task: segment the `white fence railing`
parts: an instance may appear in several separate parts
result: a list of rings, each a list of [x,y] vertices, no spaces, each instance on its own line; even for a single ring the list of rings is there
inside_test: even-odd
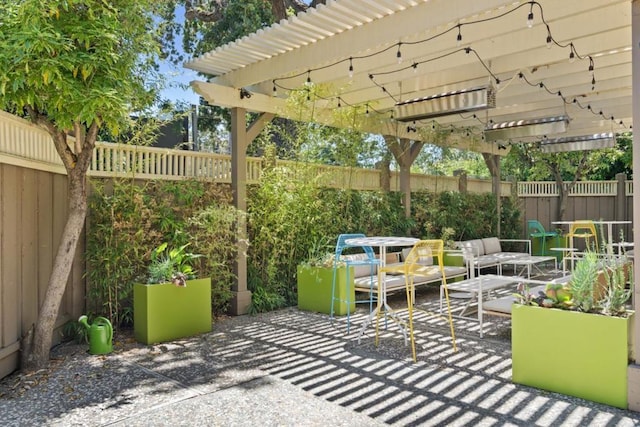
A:
[[[569,193],[569,196],[616,196],[618,181],[578,181]],[[517,187],[518,197],[557,197],[559,194],[556,182],[543,182],[537,181],[535,182],[518,182]],[[628,197],[633,195],[633,181],[629,180],[625,182],[625,193]],[[565,182],[565,185],[570,183]]]
[[[177,179],[197,178],[226,183],[231,183],[231,157],[227,155],[110,143],[97,143],[94,151],[89,174],[96,177],[128,176],[143,179]],[[16,116],[0,111],[0,162],[64,173],[61,161],[47,132]],[[302,170],[316,178],[319,184],[336,188],[349,188],[367,190],[380,190],[380,171],[375,169],[349,168],[324,165],[305,164],[303,168],[299,162],[277,160],[277,166],[286,167],[293,175]],[[460,178],[417,174],[411,174],[411,188],[417,190],[424,189],[436,192],[447,191],[458,191]],[[579,181],[570,193],[570,196],[615,196],[617,191],[617,181]],[[518,197],[552,197],[558,195],[556,182],[518,182],[517,187]],[[263,163],[262,158],[247,158],[247,183],[257,183],[261,178]],[[467,183],[467,192],[482,193],[491,191],[491,181],[468,178]],[[391,191],[399,190],[399,172],[393,171],[391,175]],[[503,197],[511,194],[511,182],[503,182],[502,189]],[[633,192],[632,181],[626,181],[625,186],[626,194],[630,196]]]

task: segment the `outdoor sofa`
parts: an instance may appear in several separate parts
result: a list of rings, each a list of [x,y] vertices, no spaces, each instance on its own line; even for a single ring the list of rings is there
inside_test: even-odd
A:
[[[498,274],[502,274],[502,264],[507,264],[512,260],[531,256],[531,241],[526,239],[500,239],[496,237],[487,237],[489,238],[475,239],[455,242],[456,247],[463,251],[465,262],[469,269],[470,273],[480,275],[482,269],[493,267],[497,269]],[[522,248],[523,251],[504,251],[502,247],[502,243],[508,243]]]

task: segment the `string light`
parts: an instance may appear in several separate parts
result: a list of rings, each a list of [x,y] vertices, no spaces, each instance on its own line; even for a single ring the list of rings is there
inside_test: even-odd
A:
[[[572,44],[571,42],[570,47],[569,62],[571,63],[575,62],[575,57],[573,43]]]
[[[402,44],[420,44],[428,42],[457,29],[456,43],[459,47],[462,42],[461,29],[463,25],[470,25],[499,19],[516,11],[521,7],[530,6],[530,10],[527,16],[527,26],[531,27],[535,18],[533,7],[538,5],[542,22],[547,30],[546,44],[549,49],[553,44],[563,48],[570,47],[569,59],[571,63],[578,59],[582,60],[589,59],[588,71],[592,73],[592,90],[595,90],[594,60],[590,55],[581,57],[572,42],[565,44],[558,42],[553,38],[550,25],[545,21],[541,3],[535,1],[529,1],[495,17],[462,23],[458,24],[425,39],[411,42],[400,42],[369,54],[360,56],[353,56],[313,69],[307,70],[306,87],[312,84],[310,73],[316,71],[332,67],[348,60],[349,64],[348,70],[350,79],[352,78],[354,69],[353,64],[354,59],[366,59],[383,53],[395,47],[397,48],[396,56],[399,65],[403,61],[401,49]],[[434,60],[443,58],[456,52],[452,52],[426,61],[414,62],[410,65],[400,69],[383,73],[369,74],[370,80],[382,89],[382,91],[396,101],[392,94],[374,80],[375,75],[395,73],[412,68],[415,74],[419,65]],[[468,47],[462,50],[467,54],[474,53],[480,62],[494,80],[497,87],[500,88],[501,80],[496,76],[492,72],[475,50]],[[295,75],[273,80],[273,95],[277,96],[277,88],[289,91],[301,90],[294,88],[287,88],[277,83],[278,81],[296,78],[304,74],[303,72]],[[558,95],[566,101],[561,93],[549,91],[542,82],[536,84],[551,94]],[[379,114],[387,114],[389,110],[382,112],[378,111],[366,104],[366,112],[367,116],[371,110]],[[339,97],[338,101],[339,105],[344,104],[355,107]],[[307,99],[311,100],[311,91],[307,87]],[[315,93],[313,98],[326,99],[334,98],[324,98]],[[520,72],[517,77],[523,78]]]
[[[277,88],[275,82],[276,81],[272,81],[273,85],[272,93],[274,97],[277,96]]]

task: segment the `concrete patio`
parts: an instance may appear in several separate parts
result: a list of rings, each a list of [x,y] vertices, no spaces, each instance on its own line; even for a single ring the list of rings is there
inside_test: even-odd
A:
[[[339,425],[360,426],[383,425],[564,425],[625,426],[640,425],[640,414],[565,396],[513,384],[511,380],[510,327],[508,319],[488,317],[483,340],[478,337],[477,322],[455,319],[459,351],[453,354],[446,322],[431,312],[437,309],[437,289],[433,287],[419,292],[418,305],[431,313],[417,313],[418,364],[412,363],[410,347],[406,346],[397,326],[390,322],[377,348],[374,344],[374,329],[369,327],[358,344],[358,326],[366,314],[361,307],[352,320],[357,324],[347,336],[345,318],[338,318],[332,324],[327,315],[305,312],[292,308],[256,316],[243,316],[219,320],[210,334],[170,343],[148,346],[135,343],[129,334],[120,334],[115,341],[116,352],[107,356],[90,356],[86,344],[64,344],[55,349],[51,369],[27,376],[12,375],[0,382],[0,415],[3,425],[194,425],[234,426],[255,425]],[[392,297],[392,304],[400,304],[403,294]]]

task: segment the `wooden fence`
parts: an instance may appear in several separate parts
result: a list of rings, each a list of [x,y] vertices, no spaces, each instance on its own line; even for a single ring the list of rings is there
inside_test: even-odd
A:
[[[66,216],[67,185],[64,168],[47,133],[19,118],[0,111],[0,379],[18,367],[19,339],[36,320]],[[135,177],[141,179],[173,179],[200,178],[220,182],[231,182],[231,162],[229,156],[205,153],[104,143],[97,143],[89,174],[93,177]],[[632,219],[632,188],[630,182],[618,180],[611,182],[581,182],[571,194],[566,218]],[[289,161],[278,161],[277,166],[286,168],[293,174],[311,166],[320,185],[366,190],[380,190],[381,171],[373,169],[347,168],[319,165],[304,165]],[[547,226],[553,218],[557,202],[555,182],[517,183],[525,221],[529,218],[538,218]],[[81,240],[56,327],[60,328],[67,320],[78,318],[84,309],[85,286],[84,277],[84,244]],[[411,186],[414,191],[458,191],[461,178],[411,174]],[[251,158],[247,160],[248,183],[258,183],[262,173],[263,159]],[[468,178],[465,184],[468,192],[483,193],[491,191],[491,181]],[[399,190],[399,173],[391,172],[391,191]],[[514,188],[510,182],[504,182],[502,196],[511,196]]]

